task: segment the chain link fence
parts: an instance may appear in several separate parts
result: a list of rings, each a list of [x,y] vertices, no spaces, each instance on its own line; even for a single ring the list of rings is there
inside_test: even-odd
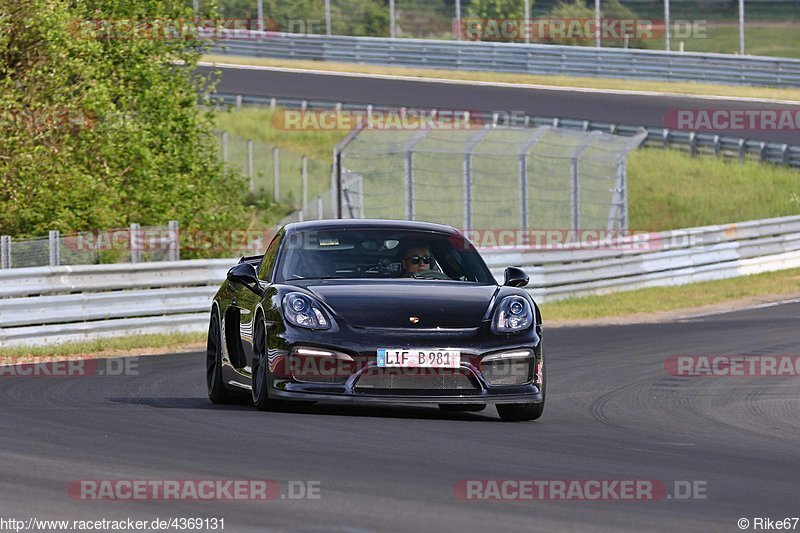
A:
[[[363,130],[342,147],[339,161],[342,184],[342,216],[433,221],[467,230],[509,228],[524,229],[593,229],[628,230],[626,155],[645,140],[645,130],[629,138],[597,131],[587,132],[542,126],[533,129],[490,127],[458,131],[444,130],[397,131]],[[355,216],[346,210],[347,199],[359,207]],[[345,185],[356,178],[361,181],[359,190]]]
[[[108,263],[132,263],[162,261],[176,261],[180,259],[180,235],[177,221],[171,221],[167,226],[142,226],[133,223],[129,228],[109,229],[63,235],[57,230],[50,231],[48,236],[23,239],[15,239],[7,235],[0,236],[0,269],[46,266],[77,265]]]
[[[267,196],[277,202],[287,203],[299,209],[311,199],[327,190],[330,183],[330,164],[321,162],[289,149],[272,146],[227,132],[217,132],[222,160],[230,167],[248,178],[250,192],[258,197]]]

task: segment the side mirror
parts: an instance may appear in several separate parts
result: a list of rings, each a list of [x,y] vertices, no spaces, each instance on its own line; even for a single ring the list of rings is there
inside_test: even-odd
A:
[[[229,282],[243,285],[253,292],[260,296],[263,295],[263,290],[261,289],[255,268],[251,263],[239,263],[230,269],[227,274],[227,279]]]
[[[514,287],[523,287],[529,284],[529,277],[522,269],[515,267],[507,267],[504,272],[504,285]]]

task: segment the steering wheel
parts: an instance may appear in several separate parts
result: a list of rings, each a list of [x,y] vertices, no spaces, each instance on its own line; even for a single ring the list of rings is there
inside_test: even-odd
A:
[[[424,270],[414,273],[414,278],[430,279],[447,280],[453,279],[443,273],[436,270]]]

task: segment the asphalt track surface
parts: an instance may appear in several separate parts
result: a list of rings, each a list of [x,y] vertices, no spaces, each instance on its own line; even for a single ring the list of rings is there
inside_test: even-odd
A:
[[[769,517],[774,519],[800,516],[800,377],[675,378],[664,371],[664,360],[672,354],[800,354],[800,302],[661,324],[545,330],[549,383],[545,416],[537,422],[501,423],[492,407],[481,413],[444,414],[434,406],[339,406],[323,403],[299,412],[259,412],[247,405],[214,406],[206,400],[203,353],[138,358],[138,375],[71,377],[0,377],[0,518],[101,519],[191,517],[225,517],[225,531],[632,531],[738,531],[738,518]],[[68,482],[82,479],[272,479],[280,482],[285,495],[288,480],[320,481],[320,500],[228,501],[83,501],[67,496]],[[454,497],[453,485],[466,479],[609,480],[663,480],[671,490],[673,480],[705,482],[707,499],[642,501],[464,501]]]
[[[336,75],[249,69],[200,67],[199,71],[206,74],[215,69],[222,73],[217,88],[219,92],[255,96],[304,99],[456,110],[514,112],[520,111],[532,115],[567,118],[661,128],[665,126],[665,117],[676,110],[744,110],[757,109],[776,110],[785,109],[798,110],[797,106],[785,104],[744,102],[733,99],[704,99],[688,96],[641,95],[583,92],[557,90],[382,79]],[[717,131],[722,135],[795,144],[800,144],[800,131],[788,129],[764,131]]]

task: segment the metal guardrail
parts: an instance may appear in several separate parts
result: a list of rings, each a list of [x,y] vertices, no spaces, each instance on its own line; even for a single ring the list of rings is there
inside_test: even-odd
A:
[[[346,62],[428,68],[574,76],[679,81],[699,81],[728,84],[761,85],[780,87],[800,87],[800,60],[758,56],[734,56],[723,54],[604,48],[533,44],[381,38],[264,32],[250,32],[246,39],[217,41],[213,49],[215,53],[271,58]]]
[[[708,155],[741,161],[752,160],[773,164],[800,168],[800,146],[706,133],[699,133],[658,128],[558,117],[549,117],[517,114],[509,116],[498,113],[482,112],[471,112],[470,118],[482,124],[492,124],[500,126],[531,127],[549,126],[587,131],[600,131],[626,136],[635,136],[642,128],[648,133],[643,145],[650,147],[679,149],[693,156]],[[368,114],[375,112],[402,111],[402,106],[344,103],[331,101],[276,98],[219,93],[214,96],[220,105],[240,107],[250,105],[277,108],[312,110],[342,110],[363,112]]]
[[[236,263],[235,259],[217,259],[133,264],[114,264],[23,268],[0,271],[0,347],[23,345],[38,345],[88,340],[94,338],[156,333],[201,332],[206,328],[211,299],[229,268]]]
[[[202,332],[206,329],[211,298],[228,269],[236,260],[224,259],[117,265],[93,265],[78,267],[41,267],[0,271],[0,347],[49,344],[111,336],[187,331]],[[531,293],[540,301],[551,301],[568,297],[727,278],[748,274],[800,267],[800,216],[795,216],[649,234],[643,246],[588,251],[577,246],[555,250],[483,249],[482,253],[496,277],[502,278],[502,268],[511,265],[524,267],[531,278]]]

